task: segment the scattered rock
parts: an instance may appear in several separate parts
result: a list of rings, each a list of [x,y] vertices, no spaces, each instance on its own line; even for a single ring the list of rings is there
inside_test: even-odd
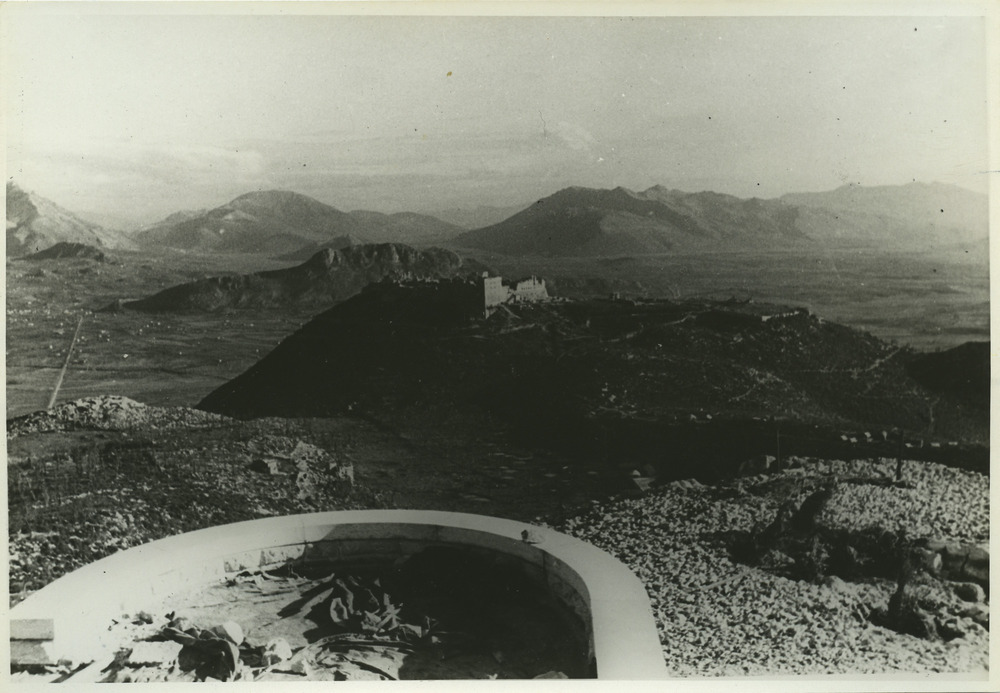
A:
[[[988,629],[989,619],[989,608],[986,604],[977,603],[968,605],[960,611],[960,616],[970,619]]]
[[[942,639],[948,641],[965,636],[967,631],[962,622],[964,619],[951,618],[938,621],[937,630]]]
[[[982,585],[989,585],[989,554],[988,549],[982,546],[951,542],[945,546],[941,554],[943,562],[943,569],[951,579],[968,580],[974,581]]]
[[[13,438],[31,433],[95,429],[124,431],[138,428],[153,429],[193,428],[215,425],[230,419],[221,415],[183,407],[152,407],[123,396],[100,396],[84,398],[59,404],[49,410],[40,411],[12,419],[7,424],[8,437]]]
[[[238,646],[244,641],[244,633],[242,628],[237,622],[230,620],[211,629],[211,632],[219,637],[227,640]]]
[[[767,472],[775,465],[776,457],[764,454],[752,457],[744,461],[740,464],[738,472],[740,476],[752,476]]]
[[[292,658],[293,654],[291,646],[285,638],[273,638],[266,643],[262,656],[262,663],[267,666],[286,661]]]
[[[932,575],[939,576],[941,573],[943,562],[941,554],[927,549],[915,548],[914,553],[922,568]]]
[[[529,529],[524,529],[521,534],[522,539],[525,543],[534,544],[538,544],[542,542],[542,537],[537,531]]]
[[[133,665],[158,665],[169,664],[177,659],[179,653],[183,646],[179,642],[167,641],[139,641],[134,644],[128,658],[128,662]]]
[[[706,537],[750,536],[766,527],[779,515],[788,523],[804,496],[833,476],[842,479],[891,479],[896,460],[826,460],[821,470],[808,458],[800,469],[734,479],[728,487],[669,482],[647,495],[594,505],[592,510],[555,527],[606,550],[627,564],[647,586],[669,672],[676,676],[743,675],[974,672],[989,671],[988,605],[969,602],[962,611],[950,585],[923,573],[913,586],[912,595],[919,609],[904,631],[871,626],[881,615],[885,624],[893,585],[890,575],[870,577],[866,565],[858,566],[859,582],[851,582],[837,576],[821,584],[789,579],[782,569],[791,559],[779,549],[755,554],[778,569],[771,571],[762,563],[739,566],[745,571],[741,580],[723,582],[733,570],[730,542],[706,542]],[[989,479],[983,475],[932,463],[912,462],[906,471],[913,488],[863,483],[842,483],[814,519],[821,531],[853,536],[908,527],[914,537],[934,537],[952,543],[975,546],[989,535]],[[858,551],[858,561],[876,558],[875,550]],[[742,488],[742,495],[721,493],[727,488]],[[792,501],[785,515],[777,511],[787,499]],[[724,638],[706,635],[724,629]],[[772,646],[757,648],[763,638]]]
[[[834,575],[831,575],[824,578],[823,584],[832,590],[844,594],[852,594],[854,591],[848,583],[839,577]]]
[[[549,671],[538,675],[533,678],[535,679],[568,679],[568,677],[565,673],[558,671],[551,670]]]
[[[795,565],[795,560],[786,554],[776,549],[767,550],[761,557],[760,562],[760,568],[771,572],[782,573]]]
[[[253,471],[273,475],[280,475],[282,474],[280,461],[269,457],[269,459],[257,459],[252,462],[250,467]]]

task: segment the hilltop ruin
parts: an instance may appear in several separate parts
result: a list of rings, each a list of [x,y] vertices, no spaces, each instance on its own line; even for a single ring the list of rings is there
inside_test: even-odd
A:
[[[547,301],[550,297],[547,291],[545,280],[533,275],[529,277],[511,282],[505,282],[502,276],[491,277],[484,271],[480,281],[483,292],[483,303],[484,313],[487,318],[502,305],[510,303],[538,302]]]

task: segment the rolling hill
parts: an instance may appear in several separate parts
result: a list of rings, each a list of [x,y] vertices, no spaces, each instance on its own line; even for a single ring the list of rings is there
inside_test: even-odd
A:
[[[795,226],[796,210],[776,201],[746,200],[715,193],[688,194],[657,187],[639,193],[622,188],[606,190],[575,187],[562,190],[498,224],[464,233],[453,242],[457,245],[511,255],[584,256],[638,255],[735,246],[748,247],[789,243],[806,239]]]
[[[200,213],[181,213],[148,228],[136,233],[136,240],[147,246],[162,246],[188,251],[231,253],[256,253],[277,254],[291,252],[311,243],[319,244],[339,235],[357,232],[357,224],[350,215],[309,197],[294,192],[273,190],[247,193],[219,207]]]
[[[472,207],[460,207],[430,211],[428,214],[463,229],[476,229],[497,224],[527,208],[531,205],[527,203],[519,205],[505,206],[479,205]]]
[[[135,247],[129,238],[120,232],[109,230],[84,220],[48,199],[22,189],[12,182],[8,182],[6,188],[6,250],[8,258],[40,252],[59,243],[74,243],[103,248],[115,248],[126,249]]]
[[[219,311],[228,309],[277,307],[291,305],[329,305],[353,296],[369,284],[383,280],[430,280],[458,278],[472,279],[487,268],[474,261],[465,260],[449,250],[435,248],[420,250],[401,244],[366,244],[337,249],[325,249],[316,253],[306,262],[295,267],[243,275],[212,277],[172,287],[144,299],[122,303],[120,307],[149,312],[192,311]]]
[[[863,332],[821,320],[805,311],[764,304],[696,301],[558,301],[513,305],[485,320],[475,284],[450,285],[377,285],[315,317],[251,368],[205,397],[198,408],[237,417],[320,417],[354,413],[379,419],[423,416],[433,421],[476,412],[547,445],[569,445],[590,452],[600,443],[625,459],[676,460],[685,456],[665,438],[671,427],[682,426],[686,442],[710,429],[690,430],[689,415],[697,411],[701,420],[745,422],[760,438],[751,442],[716,432],[697,445],[731,447],[727,454],[746,457],[757,444],[774,444],[774,419],[789,433],[794,427],[803,447],[823,437],[812,426],[838,430],[879,431],[896,427],[920,436],[948,436],[980,442],[988,439],[988,414],[960,394],[930,390],[910,375],[907,365],[916,355]],[[603,430],[614,444],[593,439]]]
[[[621,187],[608,190],[575,187],[564,189],[499,223],[467,232],[455,239],[452,245],[514,256],[538,255],[543,256],[614,257],[697,251],[778,249],[798,245],[821,247],[826,244],[861,244],[910,250],[962,245],[975,252],[988,231],[987,197],[951,185],[912,183],[908,185],[873,187],[847,186],[831,192],[791,194],[775,200],[747,199],[711,192],[689,193],[655,186],[639,193]]]
[[[833,240],[886,243],[912,247],[913,243],[937,245],[960,243],[970,244],[986,238],[988,229],[988,197],[950,184],[914,182],[899,186],[872,186],[846,185],[832,191],[817,193],[795,193],[782,196],[780,200],[801,210],[800,229],[817,240]]]
[[[271,190],[247,193],[215,209],[193,212],[179,212],[139,231],[135,237],[142,245],[167,247],[190,252],[247,253],[281,255],[294,259],[306,259],[320,250],[330,247],[342,247],[345,236],[357,243],[382,243],[391,242],[425,245],[459,234],[459,228],[429,216],[410,213],[385,214],[363,211],[345,212],[307,196],[288,191]]]
[[[464,230],[460,227],[432,216],[410,212],[400,212],[391,214],[362,210],[356,210],[349,213],[361,224],[360,228],[361,234],[375,242],[387,242],[406,243],[412,245],[422,245],[438,243],[456,236]]]

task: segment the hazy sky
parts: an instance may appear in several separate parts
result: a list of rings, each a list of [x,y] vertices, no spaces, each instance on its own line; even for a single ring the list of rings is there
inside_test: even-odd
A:
[[[249,190],[277,188],[300,191],[342,209],[412,210],[528,202],[570,185],[643,189],[657,183],[692,191],[710,189],[746,197],[831,189],[848,182],[869,185],[938,180],[985,190],[986,144],[986,25],[980,17],[808,18],[499,18],[471,17],[84,15],[49,12],[29,5],[6,8],[7,177],[71,209],[149,221],[179,209],[213,207]]]

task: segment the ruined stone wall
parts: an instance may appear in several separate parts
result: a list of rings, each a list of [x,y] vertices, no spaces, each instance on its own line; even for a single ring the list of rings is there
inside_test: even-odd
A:
[[[512,291],[514,301],[541,301],[549,299],[544,279],[539,279],[533,276],[517,282]]]
[[[502,277],[483,277],[484,307],[488,308],[502,304],[506,302],[510,295],[509,289],[502,284]]]

